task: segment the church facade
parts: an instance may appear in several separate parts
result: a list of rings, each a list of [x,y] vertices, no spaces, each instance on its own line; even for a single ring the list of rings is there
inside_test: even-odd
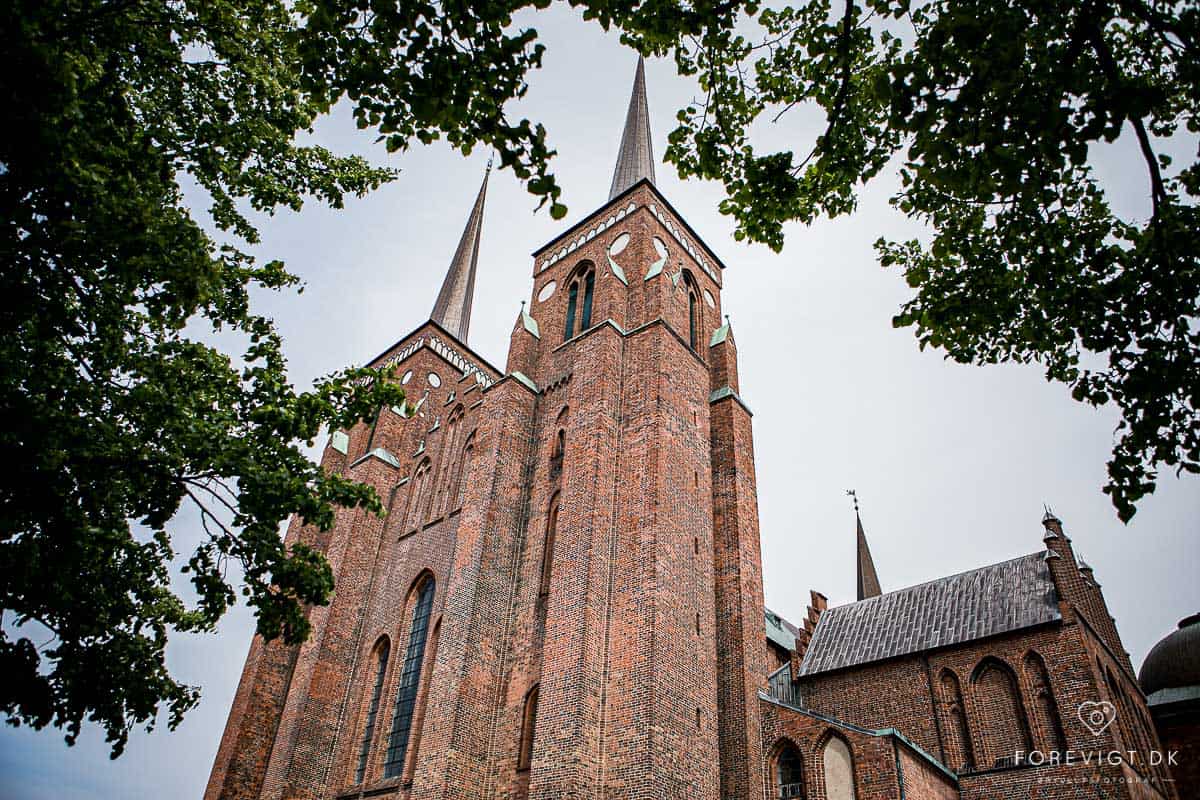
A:
[[[1160,744],[1095,577],[1076,558],[1060,522],[1047,513],[1041,549],[1008,562],[884,594],[858,522],[859,602],[831,609],[818,593],[799,627],[764,608],[750,408],[741,398],[735,337],[722,309],[723,264],[655,187],[643,67],[639,62],[609,201],[534,253],[532,296],[515,320],[506,366],[499,370],[466,344],[487,182],[482,185],[431,317],[369,364],[392,369],[409,394],[406,408],[382,408],[373,423],[333,433],[322,457],[325,468],[372,485],[387,504],[385,517],[345,508],[326,533],[293,522],[286,538],[324,551],[338,581],[332,603],[309,611],[314,633],[300,647],[253,639],[205,798],[417,799],[482,798],[808,798],[813,800],[1180,797],[1165,768],[1150,762]],[[1079,713],[1096,705],[1112,718]]]

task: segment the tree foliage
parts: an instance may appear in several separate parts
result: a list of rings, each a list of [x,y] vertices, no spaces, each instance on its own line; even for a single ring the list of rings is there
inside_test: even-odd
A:
[[[899,210],[931,228],[931,241],[876,242],[881,264],[901,269],[915,294],[892,320],[897,327],[913,327],[919,341],[962,363],[1038,362],[1082,403],[1115,405],[1121,416],[1105,489],[1123,521],[1133,516],[1138,500],[1153,490],[1159,467],[1200,472],[1200,213],[1200,164],[1195,160],[1200,122],[1200,8],[1194,0],[1090,0],[1086,2],[955,0],[915,3],[908,0],[815,0],[794,6],[749,11],[756,33],[730,27],[679,43],[674,54],[681,71],[698,76],[707,97],[682,111],[667,154],[683,174],[722,180],[729,194],[721,209],[737,221],[737,236],[782,247],[784,222],[851,213],[858,188],[899,158],[901,187],[892,201]],[[1097,154],[1124,135],[1145,173],[1145,215],[1126,219],[1114,212],[1096,171]],[[826,126],[809,151],[757,152],[750,128],[765,113],[777,116],[805,102],[825,110]],[[1178,168],[1161,152],[1165,143],[1192,151],[1192,159]]]
[[[543,126],[505,113],[544,54],[535,30],[514,24],[515,13],[546,8],[550,0],[457,3],[348,0],[15,0],[0,8],[1,96],[10,120],[0,131],[0,391],[5,472],[0,481],[1,706],[11,722],[64,727],[72,742],[86,719],[102,725],[117,755],[134,725],[151,725],[163,705],[173,727],[198,698],[165,669],[164,646],[173,631],[209,631],[237,596],[225,566],[236,559],[262,634],[295,643],[307,636],[306,605],[329,602],[333,576],[320,552],[280,540],[279,524],[291,515],[318,529],[330,527],[336,507],[381,508],[374,492],[309,463],[299,448],[324,429],[353,425],[403,395],[383,374],[350,369],[299,393],[288,382],[280,338],[271,321],[251,309],[252,290],[293,288],[298,281],[277,261],[258,262],[247,250],[260,242],[251,216],[368,193],[396,174],[296,140],[341,100],[393,152],[441,138],[462,151],[488,145],[556,219],[565,215]],[[1162,464],[1196,472],[1200,459],[1197,425],[1197,164],[1176,168],[1154,149],[1165,138],[1197,134],[1197,5],[1138,0],[1069,3],[947,0],[919,5],[888,0],[764,8],[754,2],[573,0],[569,4],[644,53],[673,53],[680,72],[698,77],[706,98],[682,111],[667,154],[683,174],[723,180],[739,236],[781,247],[783,222],[852,212],[857,188],[901,155],[903,187],[893,202],[933,230],[932,242],[878,242],[881,261],[902,268],[916,294],[894,321],[963,362],[1040,361],[1083,402],[1116,404],[1123,416],[1108,491],[1126,520]],[[1145,220],[1119,219],[1094,174],[1094,148],[1123,134],[1134,137],[1145,164],[1151,211]],[[806,103],[824,108],[828,124],[808,155],[755,152],[749,130],[764,112]],[[207,535],[187,563],[196,601],[188,604],[172,589],[170,522],[186,503],[197,508]],[[214,330],[245,344],[235,356],[204,342]],[[185,202],[184,185],[208,205],[201,213]]]

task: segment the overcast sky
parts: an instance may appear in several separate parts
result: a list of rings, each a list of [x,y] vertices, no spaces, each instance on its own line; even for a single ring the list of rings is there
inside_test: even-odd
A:
[[[723,308],[730,314],[739,349],[741,394],[753,411],[766,599],[769,608],[797,621],[804,615],[810,587],[821,590],[834,606],[854,600],[854,516],[845,489],[858,489],[865,527],[883,588],[888,591],[1041,549],[1043,502],[1054,508],[1079,552],[1092,564],[1135,665],[1183,617],[1200,609],[1199,481],[1166,476],[1129,525],[1121,525],[1101,488],[1118,414],[1075,404],[1064,385],[1047,383],[1037,366],[970,367],[948,363],[935,351],[920,352],[910,330],[893,330],[890,318],[910,294],[899,273],[879,268],[871,244],[877,237],[905,238],[923,233],[886,204],[896,185],[892,172],[862,193],[859,212],[836,221],[789,227],[783,254],[734,242],[732,222],[718,214],[719,185],[682,182],[660,162],[657,186],[726,264]],[[427,319],[484,171],[486,151],[465,158],[440,144],[389,157],[342,109],[319,126],[314,138],[340,152],[353,151],[402,170],[400,180],[336,213],[314,205],[262,221],[262,255],[281,258],[306,282],[305,292],[260,297],[286,338],[292,378],[298,387],[349,364],[362,364]],[[514,111],[545,124],[558,155],[553,165],[571,212],[563,223],[551,220],[507,171],[492,175],[486,209],[469,344],[502,369],[513,321],[532,288],[532,251],[602,204],[607,194],[637,56],[608,34],[557,6],[523,22],[536,26],[548,48],[543,69],[530,76],[530,95]],[[204,699],[177,730],[133,735],[127,753],[115,763],[94,727],[70,750],[58,731],[4,730],[0,737],[0,798],[201,797],[254,627],[240,606],[225,618],[217,635],[174,639],[167,656],[175,676],[202,689]],[[647,84],[656,158],[661,156],[676,113],[696,92],[665,59],[647,62]],[[1145,214],[1146,183],[1139,157],[1119,144],[1103,153],[1100,168],[1119,212]],[[758,131],[761,143],[806,152],[823,125],[819,114],[798,111]],[[181,553],[196,539],[196,520],[185,513],[173,529]]]

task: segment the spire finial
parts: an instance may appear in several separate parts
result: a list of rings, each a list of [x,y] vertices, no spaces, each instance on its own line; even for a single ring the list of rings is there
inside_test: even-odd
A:
[[[472,304],[485,197],[492,162],[489,157],[487,170],[468,220],[431,314],[432,319],[465,344],[467,340]]]
[[[861,601],[882,594],[880,583],[867,542],[859,511],[859,504],[856,489],[846,490],[846,494],[852,498],[856,515],[856,550],[857,572],[857,599]]]
[[[634,82],[609,197],[610,201],[643,178],[655,181],[654,163],[645,86],[644,60],[639,54]]]

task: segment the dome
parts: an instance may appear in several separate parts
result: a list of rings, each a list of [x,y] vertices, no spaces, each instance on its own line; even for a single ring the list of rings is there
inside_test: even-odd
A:
[[[1147,696],[1163,689],[1200,685],[1200,613],[1181,620],[1177,629],[1156,644],[1145,659],[1139,675],[1139,682]]]

